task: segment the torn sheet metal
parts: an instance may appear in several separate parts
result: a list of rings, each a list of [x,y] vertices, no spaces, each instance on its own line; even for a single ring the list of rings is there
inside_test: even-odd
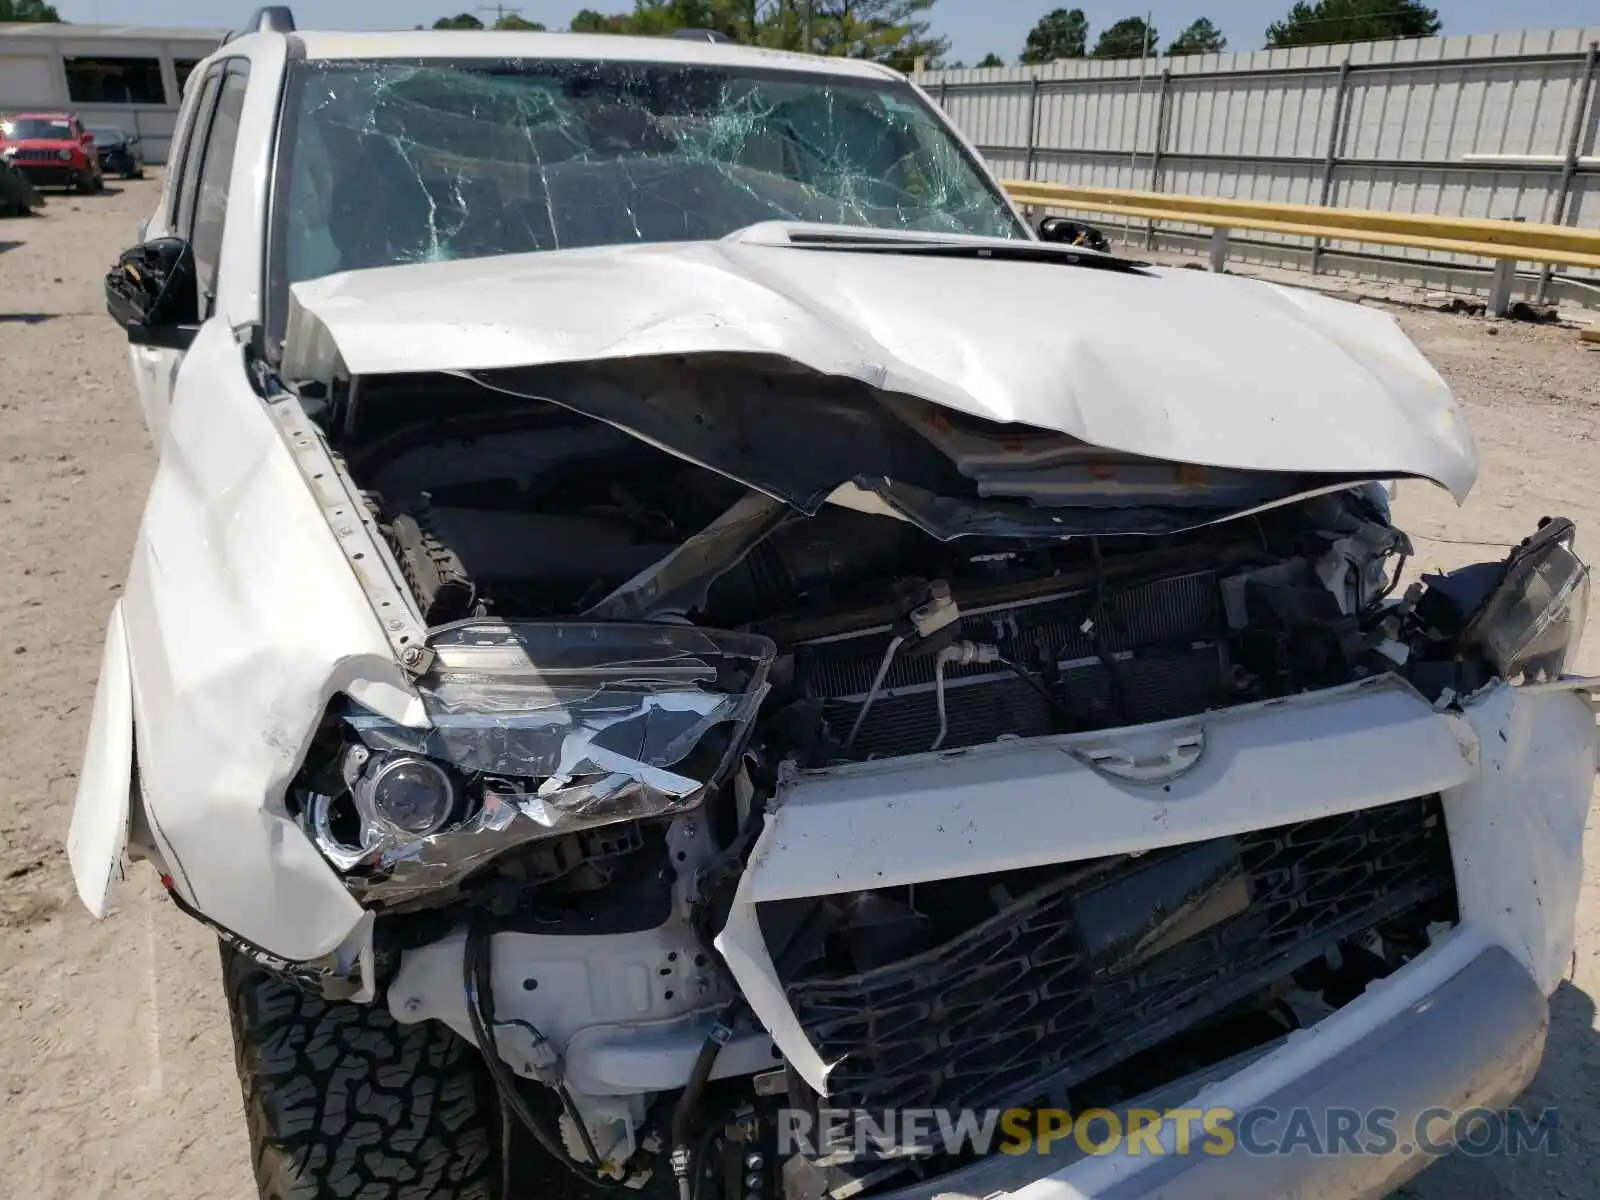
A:
[[[319,843],[340,868],[359,873],[362,894],[390,902],[449,885],[520,842],[634,819],[667,817],[698,806],[707,787],[724,778],[767,691],[767,673],[776,648],[764,637],[669,625],[466,622],[444,628],[434,636],[435,666],[417,685],[431,728],[410,729],[357,709],[345,718],[369,751],[419,754],[451,765],[474,792],[469,816],[427,837],[412,837],[389,825],[365,821],[360,846],[341,846],[334,836],[327,799],[319,798],[310,815]],[[724,726],[729,736],[713,742],[708,735]]]
[[[1056,262],[1014,262],[982,257],[858,253],[809,245],[773,245],[770,232],[749,231],[719,240],[603,247],[354,271],[293,286],[282,370],[288,378],[321,378],[340,360],[354,374],[418,371],[500,372],[560,364],[701,355],[752,356],[912,397],[973,417],[1062,433],[1097,446],[1154,459],[1244,470],[1382,478],[1423,477],[1464,498],[1477,473],[1476,448],[1445,382],[1387,314],[1288,287],[1182,270],[1121,273]],[[981,307],[953,302],[953,298],[982,294]]]

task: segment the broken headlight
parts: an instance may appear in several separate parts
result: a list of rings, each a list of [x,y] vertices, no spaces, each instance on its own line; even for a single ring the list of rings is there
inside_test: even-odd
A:
[[[451,884],[521,842],[622,822],[670,817],[698,806],[707,790],[726,779],[764,696],[775,648],[768,638],[675,625],[566,622],[510,623],[478,620],[445,627],[430,640],[435,663],[416,685],[430,724],[420,729],[398,725],[362,708],[344,714],[347,742],[338,774],[346,787],[342,795],[314,794],[307,807],[309,829],[328,859],[348,873],[356,891],[394,902]]]
[[[1462,645],[1480,651],[1503,679],[1535,681],[1559,676],[1582,635],[1589,596],[1589,571],[1572,549],[1576,534],[1572,522],[1563,518],[1541,522],[1540,530],[1517,547],[1503,564],[1499,580],[1463,632]]]

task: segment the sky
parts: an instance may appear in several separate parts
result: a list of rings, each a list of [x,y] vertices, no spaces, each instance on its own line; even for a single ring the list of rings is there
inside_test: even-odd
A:
[[[1150,12],[1163,44],[1195,18],[1206,15],[1228,37],[1230,50],[1261,49],[1266,27],[1288,11],[1292,0],[1063,0],[937,0],[931,14],[935,28],[952,39],[951,58],[973,63],[991,50],[1014,62],[1029,30],[1041,15],[1057,7],[1082,7],[1089,18],[1091,43],[1097,32],[1121,17]],[[1600,25],[1600,0],[1452,0],[1432,0],[1447,34],[1493,33],[1516,29],[1561,29]],[[63,19],[75,22],[132,23],[163,26],[226,27],[243,21],[257,5],[243,0],[53,0]],[[290,0],[301,28],[408,28],[476,6],[483,0]],[[586,6],[607,12],[632,10],[631,0],[513,0],[523,17],[563,29],[577,10]]]

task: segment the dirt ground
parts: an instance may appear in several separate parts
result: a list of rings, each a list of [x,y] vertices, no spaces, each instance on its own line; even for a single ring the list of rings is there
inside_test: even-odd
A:
[[[110,917],[93,923],[78,905],[63,848],[106,617],[122,580],[153,463],[127,375],[124,345],[104,314],[100,280],[116,251],[136,240],[138,223],[155,206],[155,182],[115,184],[104,197],[52,196],[44,216],[0,223],[0,579],[0,661],[8,667],[0,704],[0,1196],[72,1200],[100,1197],[246,1198],[254,1194],[212,936],[176,912],[143,867],[121,885]],[[1456,388],[1478,437],[1484,462],[1480,483],[1464,509],[1425,484],[1403,485],[1398,507],[1423,569],[1494,557],[1546,514],[1569,514],[1587,533],[1587,557],[1600,557],[1600,352],[1583,352],[1572,329],[1490,324],[1481,319],[1396,307],[1399,319]],[[1446,1159],[1404,1189],[1411,1197],[1600,1197],[1600,1023],[1600,836],[1591,818],[1575,978],[1556,993],[1546,1062],[1525,1104],[1560,1108],[1560,1153],[1553,1157]],[[1600,620],[1596,617],[1577,668],[1600,675]]]

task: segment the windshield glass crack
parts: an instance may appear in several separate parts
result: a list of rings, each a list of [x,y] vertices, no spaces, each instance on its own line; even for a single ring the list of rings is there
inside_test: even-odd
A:
[[[288,283],[369,267],[620,244],[715,239],[762,222],[779,221],[1012,238],[1027,236],[1017,219],[957,140],[915,92],[903,83],[811,73],[624,61],[427,61],[311,64],[298,81],[288,143],[290,192],[284,211],[284,257]]]

